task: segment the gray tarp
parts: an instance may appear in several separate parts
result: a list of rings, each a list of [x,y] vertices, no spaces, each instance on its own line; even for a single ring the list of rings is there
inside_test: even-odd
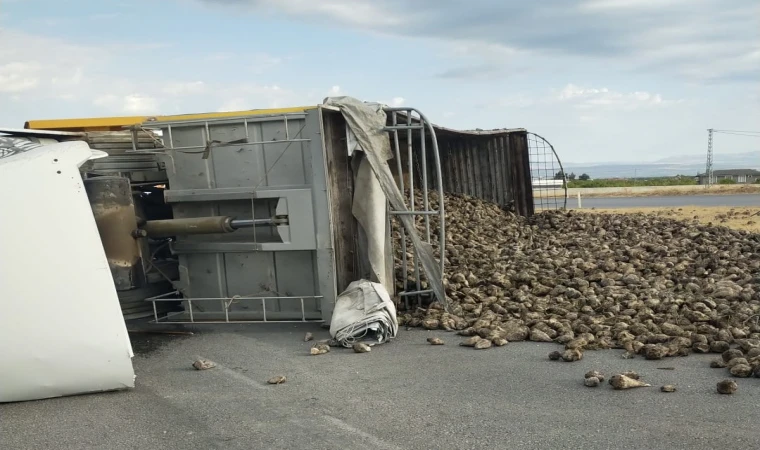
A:
[[[326,99],[325,104],[339,108],[362,149],[380,187],[395,211],[408,211],[402,194],[396,184],[387,161],[393,157],[387,132],[383,130],[386,125],[387,117],[381,106],[371,106],[351,97],[335,97]],[[447,310],[448,304],[443,286],[441,269],[435,258],[432,246],[421,239],[414,226],[414,219],[412,215],[398,215],[415,248],[421,265],[429,281],[431,290]],[[370,257],[374,272],[378,275],[385,273],[387,254],[381,258],[375,253],[385,247],[385,237],[369,234],[381,228],[375,222],[375,226],[364,227],[369,241],[376,240],[374,244],[370,244]],[[376,212],[369,217],[357,218],[361,225],[364,220],[367,224],[377,219]],[[355,208],[353,214],[365,212]]]
[[[359,243],[361,248],[366,248],[367,257],[372,275],[370,281],[375,281],[383,285],[389,294],[394,292],[393,259],[391,255],[391,243],[389,237],[389,224],[387,215],[386,198],[381,186],[373,172],[371,166],[363,152],[354,152],[353,157],[360,160],[354,182],[354,200],[352,204],[352,213],[360,225]]]
[[[355,342],[368,341],[372,345],[385,343],[397,335],[398,327],[396,309],[388,293],[382,285],[365,280],[359,280],[351,283],[344,292],[339,295],[337,299],[330,327],[330,334],[339,344],[345,347],[351,347]]]

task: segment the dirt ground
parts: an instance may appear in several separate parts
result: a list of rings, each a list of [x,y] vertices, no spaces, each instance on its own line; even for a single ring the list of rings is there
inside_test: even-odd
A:
[[[687,186],[647,186],[600,188],[573,188],[568,191],[570,196],[575,196],[579,191],[584,198],[601,197],[647,197],[670,196],[715,195],[728,195],[751,194],[760,193],[760,184],[753,184],[749,185],[714,185],[707,189],[703,186],[699,185]],[[564,195],[564,191],[560,189],[552,189],[540,190],[536,189],[533,193],[534,198],[553,197]]]
[[[704,224],[709,224],[760,233],[760,206],[756,207],[716,207],[685,206],[676,208],[670,207],[636,208],[604,209],[590,209],[579,211],[586,213],[611,213],[630,214],[641,213],[667,217],[676,219],[687,220],[695,219]]]
[[[760,193],[760,185],[715,185],[706,190],[704,186],[695,186],[686,187],[680,186],[674,187],[648,187],[648,190],[637,190],[637,188],[630,188],[623,192],[605,194],[607,193],[587,195],[584,195],[588,197],[595,196],[620,196],[624,197],[641,196],[649,197],[662,196],[677,196],[700,195],[725,195],[748,194]]]

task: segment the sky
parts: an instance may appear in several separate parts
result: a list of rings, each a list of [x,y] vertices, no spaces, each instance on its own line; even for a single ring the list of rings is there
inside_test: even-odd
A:
[[[756,0],[372,0],[223,0],[101,1],[0,0],[0,127],[21,128],[26,120],[100,116],[175,114],[321,104],[325,97],[348,95],[364,100],[416,107],[437,124],[459,129],[526,128],[551,142],[563,161],[580,163],[653,161],[672,156],[702,154],[707,148],[707,128],[760,131],[760,2]],[[760,138],[720,134],[715,141],[715,154],[760,151]]]

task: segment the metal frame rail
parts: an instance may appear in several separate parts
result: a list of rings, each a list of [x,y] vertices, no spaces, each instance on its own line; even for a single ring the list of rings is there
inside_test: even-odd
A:
[[[539,189],[534,189],[534,193],[533,200],[536,211],[545,211],[555,209],[567,209],[567,177],[559,157],[552,144],[540,135],[528,131],[527,136],[530,160],[531,181],[553,180],[558,172],[564,174],[562,188],[552,187],[547,187]],[[562,191],[561,194],[556,191]]]
[[[389,220],[395,215],[405,215],[422,216],[424,220],[424,240],[432,245],[430,216],[439,216],[438,235],[438,255],[441,272],[443,274],[445,259],[445,215],[441,163],[436,135],[433,126],[419,110],[409,107],[387,107],[383,110],[390,115],[391,125],[383,129],[390,134],[392,149],[395,155],[400,189],[403,195],[405,191],[404,175],[399,136],[399,132],[405,132],[406,138],[407,167],[409,179],[409,200],[408,211],[396,211],[389,209]],[[418,297],[424,294],[433,294],[432,290],[423,288],[420,273],[420,264],[416,249],[412,246],[414,261],[415,290],[407,290],[408,270],[406,232],[402,225],[400,231],[401,238],[403,289],[397,294],[403,298],[406,309],[410,307],[410,297]],[[438,194],[438,210],[431,210],[429,203],[428,152],[433,153],[435,177],[434,184]],[[422,200],[421,209],[417,208],[414,185],[415,175],[414,161],[422,173]],[[414,131],[418,131],[420,164],[413,149]],[[429,135],[433,148],[428,151],[426,139]],[[405,116],[400,124],[399,115]],[[446,299],[438,299],[445,304]]]
[[[292,323],[315,322],[322,322],[322,319],[307,319],[304,300],[308,299],[312,300],[321,300],[324,296],[272,296],[268,297],[254,296],[238,296],[222,298],[182,298],[181,300],[187,302],[188,308],[189,319],[177,320],[173,320],[174,317],[186,315],[186,311],[178,312],[171,312],[167,313],[163,316],[159,316],[157,302],[175,302],[179,299],[169,297],[177,295],[181,295],[179,291],[174,291],[146,299],[146,301],[152,302],[153,308],[153,318],[152,323],[171,324],[185,324],[189,323],[200,324],[229,323]],[[284,300],[300,300],[301,312],[301,320],[269,320],[267,317],[267,300]],[[230,318],[230,306],[241,300],[245,300],[260,301],[263,311],[263,318],[260,320],[235,320]],[[223,302],[224,305],[225,320],[196,320],[194,316],[193,307],[193,302],[212,302],[210,301]]]

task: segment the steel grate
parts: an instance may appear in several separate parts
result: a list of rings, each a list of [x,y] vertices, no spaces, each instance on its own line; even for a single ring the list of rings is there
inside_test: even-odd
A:
[[[567,179],[561,162],[552,144],[538,134],[528,132],[527,136],[530,160],[531,179],[533,192],[534,208],[536,212],[561,209],[566,209],[567,203]]]

